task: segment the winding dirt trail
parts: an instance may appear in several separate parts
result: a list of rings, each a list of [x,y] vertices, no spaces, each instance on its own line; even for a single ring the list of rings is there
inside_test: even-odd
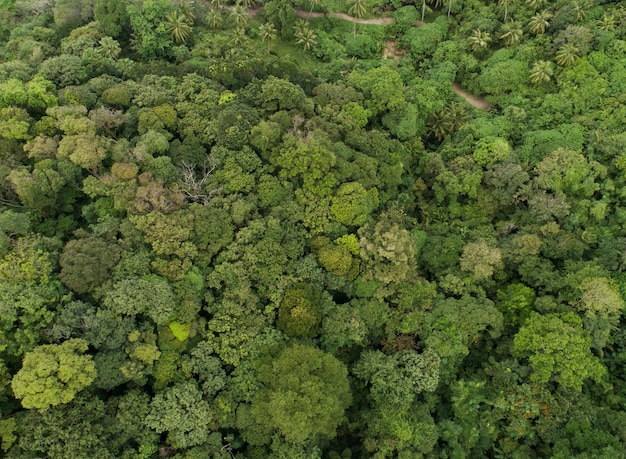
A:
[[[470,94],[465,91],[455,82],[452,83],[452,88],[454,92],[466,100],[469,104],[478,109],[483,110],[487,110],[492,106],[488,102],[481,97]]]
[[[354,23],[360,24],[379,25],[384,25],[391,24],[395,19],[387,17],[385,18],[361,19],[350,16],[344,13],[329,13],[313,12],[305,11],[299,8],[295,8],[296,16],[303,19],[316,18],[324,17],[328,15]]]
[[[394,18],[388,17],[381,18],[363,19],[356,18],[344,13],[329,13],[305,11],[300,8],[294,8],[296,17],[303,19],[308,19],[325,17],[329,14],[334,17],[358,24],[375,25],[387,25],[394,22]],[[482,110],[488,110],[491,106],[484,98],[470,94],[465,91],[454,81],[452,87],[453,91],[464,99],[471,105],[476,108]],[[387,40],[385,49],[383,53],[383,59],[389,58],[398,59],[405,56],[407,50],[403,49],[396,49],[396,42],[392,40]],[[262,9],[261,5],[254,8],[248,8],[247,12],[250,17],[258,15]],[[417,20],[414,25],[419,28],[425,24],[422,20]]]

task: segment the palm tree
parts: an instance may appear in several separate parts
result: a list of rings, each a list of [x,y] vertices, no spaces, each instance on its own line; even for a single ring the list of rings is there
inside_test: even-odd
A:
[[[451,13],[451,9],[454,4],[455,2],[456,4],[456,0],[445,0],[445,4],[447,5],[448,9],[447,13],[447,17],[449,18]]]
[[[256,3],[255,0],[238,0],[236,3],[244,6],[244,8],[251,8]]]
[[[510,0],[498,0],[498,4],[502,5],[504,8],[504,22],[508,21],[507,20],[508,14],[508,9],[510,2]]]
[[[468,39],[470,42],[470,46],[474,52],[478,51],[487,47],[491,39],[490,33],[479,29],[474,30],[472,34]]]
[[[234,29],[234,32],[232,42],[233,44],[238,47],[242,45],[245,39],[245,29],[242,27],[238,27]]]
[[[259,31],[262,41],[267,41],[267,50],[268,56],[270,53],[270,46],[272,40],[276,39],[277,35],[277,31],[274,25],[268,22],[259,26]]]
[[[579,51],[577,47],[571,43],[567,43],[560,47],[557,51],[555,59],[558,65],[565,67],[569,66],[576,61],[579,57]]]
[[[194,6],[191,1],[183,1],[179,6],[179,8],[182,14],[184,14],[187,23],[192,27],[195,23],[195,17]]]
[[[308,25],[306,20],[300,19],[296,19],[296,20],[293,27],[294,32],[294,36],[300,34],[307,29],[308,29]]]
[[[309,17],[307,17],[307,21],[309,19],[312,12],[315,6],[317,6],[320,4],[320,0],[308,0],[311,5],[311,7],[309,13]]]
[[[528,24],[531,31],[532,32],[538,35],[544,33],[550,24],[548,20],[553,16],[548,10],[544,10],[539,13],[535,14],[531,19]]]
[[[242,4],[236,4],[232,10],[232,14],[234,22],[237,27],[245,27],[248,21],[248,17],[246,9]]]
[[[529,9],[536,10],[546,5],[546,0],[526,0],[526,5]]]
[[[306,28],[303,30],[298,31],[295,35],[296,37],[296,44],[302,45],[305,53],[316,41],[317,37],[313,30]]]
[[[347,12],[354,17],[358,18],[362,18],[366,14],[367,10],[363,0],[352,0],[352,5]],[[356,36],[356,22],[353,22],[353,35]]]
[[[210,28],[215,29],[219,29],[222,24],[222,14],[221,10],[216,9],[212,9],[207,12],[205,19]]]
[[[538,60],[533,66],[530,72],[530,78],[531,82],[535,84],[539,84],[550,81],[551,77],[553,74],[552,63],[548,61]]]
[[[436,137],[438,141],[442,141],[447,136],[451,134],[464,124],[467,118],[467,111],[465,106],[453,101],[450,105],[432,116],[428,120],[428,125],[427,129],[428,133]]]
[[[602,19],[597,21],[597,27],[601,30],[607,31],[608,32],[615,31],[616,25],[616,19],[614,13],[609,14],[605,13]]]
[[[511,22],[504,24],[501,29],[502,34],[499,38],[504,41],[507,46],[513,45],[519,42],[523,35],[523,31],[521,26],[518,22],[512,21]]]
[[[209,0],[209,4],[211,7],[212,8],[218,10],[222,9],[225,3],[225,0]]]
[[[166,26],[167,30],[172,36],[174,40],[177,44],[185,43],[191,33],[192,29],[191,25],[187,22],[189,21],[183,13],[179,14],[178,11],[175,11],[171,14],[166,16]]]
[[[573,3],[573,8],[576,13],[576,18],[579,22],[585,19],[586,16],[588,11],[589,7],[586,0],[574,0]]]

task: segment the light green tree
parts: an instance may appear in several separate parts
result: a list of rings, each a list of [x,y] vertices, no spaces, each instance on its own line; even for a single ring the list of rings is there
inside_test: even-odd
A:
[[[90,385],[96,377],[95,365],[91,356],[84,353],[88,348],[88,342],[82,339],[74,338],[57,345],[42,345],[25,354],[21,368],[12,380],[12,388],[16,398],[20,399],[24,408],[35,408],[45,410],[52,406],[70,402],[78,392]]]
[[[337,221],[347,226],[362,226],[367,220],[372,212],[378,204],[377,193],[368,192],[360,182],[348,182],[341,185],[336,192],[335,196],[332,201],[331,210]]]
[[[302,444],[308,440],[331,439],[335,437],[337,427],[344,421],[344,412],[350,405],[352,399],[345,365],[333,356],[313,347],[302,344],[294,344],[282,350],[273,360],[261,363],[258,370],[259,379],[265,386],[252,400],[251,413],[258,423],[274,430],[290,442]]]
[[[145,424],[159,433],[167,433],[167,442],[175,448],[187,448],[205,443],[211,433],[211,426],[215,424],[215,419],[207,401],[203,399],[203,395],[194,379],[174,386],[156,395],[150,404],[150,410],[145,419]]]
[[[530,377],[531,381],[543,384],[553,380],[563,387],[581,391],[584,380],[588,378],[599,381],[607,371],[603,364],[591,352],[591,339],[588,332],[582,329],[582,321],[578,315],[571,313],[543,315],[533,312],[515,336],[512,351],[514,356],[528,358],[533,371]]]

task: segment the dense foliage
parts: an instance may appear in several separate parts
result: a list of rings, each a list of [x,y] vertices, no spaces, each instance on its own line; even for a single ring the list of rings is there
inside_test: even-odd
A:
[[[0,449],[6,458],[96,459],[121,458],[432,458],[533,457],[617,459],[626,457],[626,203],[626,3],[600,0],[351,0],[269,0],[265,2],[209,0],[1,0],[0,13]]]

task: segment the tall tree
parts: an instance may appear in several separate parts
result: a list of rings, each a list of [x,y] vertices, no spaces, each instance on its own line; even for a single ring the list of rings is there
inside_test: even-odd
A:
[[[88,343],[81,339],[71,339],[59,345],[42,345],[25,354],[21,368],[12,380],[12,388],[16,398],[20,399],[24,408],[31,408],[46,409],[53,406],[70,402],[78,392],[91,384],[96,376],[95,365],[91,356],[85,354],[88,348]]]
[[[473,51],[478,51],[487,47],[491,41],[491,37],[489,32],[478,29],[474,30],[468,40]]]
[[[295,33],[296,40],[296,44],[300,45],[304,48],[304,52],[311,48],[316,42],[317,36],[312,29],[305,28],[304,30],[299,31]]]
[[[265,387],[252,400],[251,414],[261,425],[273,429],[288,441],[301,444],[314,439],[331,439],[335,437],[337,428],[344,420],[344,413],[351,403],[351,395],[345,365],[334,357],[316,348],[301,344],[294,344],[282,350],[273,360],[261,363],[258,370],[259,378]]]
[[[543,34],[550,25],[549,20],[553,15],[547,10],[543,10],[532,17],[528,24],[530,31],[538,35]]]
[[[181,44],[185,43],[191,34],[193,22],[184,14],[174,10],[174,12],[166,16],[166,26],[169,33],[170,33],[176,44]]]
[[[244,28],[247,24],[249,19],[245,7],[240,4],[236,4],[232,9],[232,16],[234,23],[237,27]]]
[[[267,41],[267,54],[270,55],[270,48],[272,40],[277,39],[277,31],[274,25],[268,22],[259,26],[259,30],[262,41]]]
[[[559,48],[556,54],[555,59],[558,65],[563,67],[567,67],[573,64],[579,57],[579,49],[574,44],[570,43],[566,43]]]
[[[362,18],[367,13],[367,8],[363,0],[351,0],[351,5],[348,11],[348,13],[354,17],[358,18]],[[356,36],[356,22],[353,22],[353,35]]]
[[[552,380],[557,382],[562,387],[573,389],[580,392],[584,381],[588,378],[598,381],[605,375],[606,369],[591,351],[591,339],[588,332],[582,329],[582,321],[576,314],[572,313],[542,315],[532,312],[529,318],[515,336],[513,344],[513,355],[520,357],[527,357],[533,370],[530,379],[535,382],[545,384]]]
[[[503,22],[507,23],[506,22],[508,17],[508,9],[511,2],[511,0],[498,0],[498,4],[504,7],[504,17]]]
[[[547,61],[540,60],[534,63],[532,68],[530,72],[530,80],[535,84],[539,84],[544,83],[550,81],[553,74],[552,64]]]
[[[520,41],[523,35],[523,31],[521,25],[517,22],[512,21],[502,25],[500,39],[503,40],[506,45],[509,46],[516,44]]]

